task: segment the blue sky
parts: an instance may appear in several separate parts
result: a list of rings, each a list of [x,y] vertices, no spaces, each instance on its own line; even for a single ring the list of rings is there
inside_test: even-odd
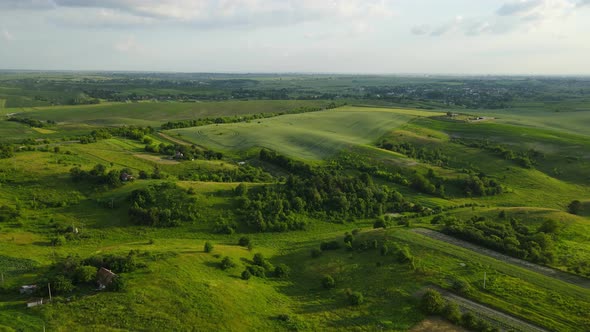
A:
[[[476,74],[548,74],[589,75],[590,68],[590,0],[289,0],[0,0],[0,68],[9,69],[177,71],[188,72],[303,72]]]

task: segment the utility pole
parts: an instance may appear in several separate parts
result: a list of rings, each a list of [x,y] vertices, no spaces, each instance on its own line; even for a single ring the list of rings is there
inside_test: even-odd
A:
[[[484,272],[484,281],[483,286],[484,290],[486,288],[486,284],[487,272]]]
[[[51,301],[52,300],[52,296],[51,292],[50,283],[48,283],[49,300]]]
[[[4,284],[4,274],[2,271],[1,276],[1,280],[3,286]]]

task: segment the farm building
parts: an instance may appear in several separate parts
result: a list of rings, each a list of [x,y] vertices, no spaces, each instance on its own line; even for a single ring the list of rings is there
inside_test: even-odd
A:
[[[37,285],[22,285],[19,290],[20,294],[31,294],[37,290]]]
[[[110,285],[117,276],[117,275],[108,269],[101,267],[97,272],[97,282],[99,286],[99,289],[103,289]]]

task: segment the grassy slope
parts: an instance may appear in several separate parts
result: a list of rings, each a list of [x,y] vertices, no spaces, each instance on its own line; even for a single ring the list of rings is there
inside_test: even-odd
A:
[[[60,123],[81,123],[110,126],[115,125],[143,125],[158,126],[165,122],[208,117],[212,117],[279,112],[284,112],[304,106],[320,106],[328,103],[320,101],[229,101],[225,102],[201,102],[197,103],[163,102],[117,103],[110,103],[94,105],[46,107],[16,109],[12,112],[22,112],[21,116],[25,116],[41,120],[53,120]]]
[[[374,108],[344,107],[333,110],[285,116],[261,120],[256,122],[206,126],[169,131],[173,134],[181,134],[182,138],[213,149],[235,154],[254,148],[264,147],[280,151],[292,157],[311,160],[321,160],[329,157],[341,150],[356,145],[362,145],[371,143],[386,132],[419,116],[429,116],[436,113],[412,110]]]

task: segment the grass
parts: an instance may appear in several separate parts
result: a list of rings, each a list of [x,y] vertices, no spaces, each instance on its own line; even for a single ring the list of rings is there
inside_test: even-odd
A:
[[[109,103],[93,105],[75,106],[57,106],[14,109],[13,112],[17,112],[19,116],[24,116],[40,120],[51,120],[61,123],[82,123],[97,126],[118,126],[122,125],[157,126],[169,121],[187,120],[208,117],[237,116],[249,114],[284,112],[306,106],[319,106],[327,104],[327,102],[317,101],[288,101],[237,101],[184,103],[180,102],[149,102],[127,103]]]
[[[310,160],[322,160],[330,157],[339,151],[355,145],[362,145],[371,143],[386,132],[418,117],[431,115],[434,113],[414,110],[350,107],[344,107],[333,110],[303,114],[290,115],[253,122],[221,125],[211,125],[202,127],[173,130],[167,132],[172,136],[177,135],[196,144],[207,146],[212,149],[235,155],[258,148],[264,147],[279,151],[291,157]]]

